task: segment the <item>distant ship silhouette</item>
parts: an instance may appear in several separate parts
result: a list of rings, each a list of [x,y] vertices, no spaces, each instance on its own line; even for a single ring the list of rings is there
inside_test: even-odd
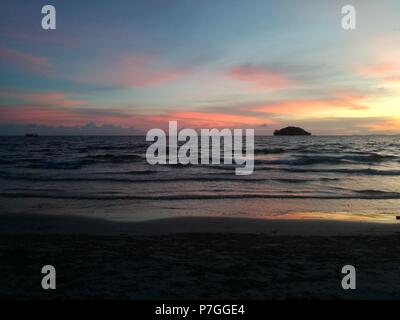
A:
[[[40,135],[33,133],[29,133],[25,134],[25,137],[37,137]]]

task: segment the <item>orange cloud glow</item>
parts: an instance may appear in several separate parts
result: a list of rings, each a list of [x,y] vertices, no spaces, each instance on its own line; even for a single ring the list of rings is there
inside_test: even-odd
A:
[[[383,122],[378,123],[369,125],[367,127],[368,130],[374,132],[374,131],[379,132],[399,132],[400,130],[400,119],[396,119],[394,117],[393,119],[389,119]]]
[[[385,86],[400,83],[400,63],[392,63],[386,62],[382,63],[373,64],[369,66],[363,67],[359,70],[361,75],[368,78],[373,78],[380,82],[380,85]]]
[[[361,103],[362,97],[358,96],[344,94],[332,99],[317,99],[289,100],[279,101],[260,106],[254,108],[253,111],[283,114],[287,114],[291,115],[295,114],[319,111],[334,110],[340,109],[351,110],[366,110],[370,107]]]
[[[235,127],[247,125],[260,125],[261,121],[258,117],[252,116],[239,115],[231,114],[211,113],[199,112],[177,112],[173,113],[170,113],[165,120],[168,121],[167,119],[172,120],[177,120],[186,126],[195,127],[207,127],[211,128],[216,127]]]
[[[389,73],[400,71],[399,66],[393,63],[389,63],[387,62],[385,63],[380,63],[362,67],[360,70],[361,74],[365,75],[366,76],[377,76]]]

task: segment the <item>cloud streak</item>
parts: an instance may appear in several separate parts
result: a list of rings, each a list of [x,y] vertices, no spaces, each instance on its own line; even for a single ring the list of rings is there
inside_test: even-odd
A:
[[[370,107],[362,102],[363,97],[355,95],[342,95],[334,98],[318,99],[299,99],[275,101],[249,108],[252,111],[259,112],[283,114],[289,115],[323,111],[352,110],[368,110]]]
[[[10,48],[4,47],[0,47],[0,60],[8,64],[10,63],[13,67],[19,70],[24,72],[27,70],[31,72],[42,74],[47,74],[50,70],[50,66],[47,58],[42,56],[38,56],[20,51]]]
[[[159,60],[155,56],[136,54],[132,53],[123,56],[116,61],[109,63],[105,66],[99,66],[89,74],[85,74],[78,77],[76,81],[80,82],[106,85],[126,88],[140,88],[161,85],[176,81],[181,78],[187,75],[190,71],[188,68],[180,68],[163,66]]]
[[[251,66],[240,66],[229,69],[225,73],[225,75],[235,80],[246,83],[248,85],[257,90],[264,90],[268,91],[275,90],[286,89],[294,85],[294,81],[288,77],[285,73],[275,71],[271,69],[259,67]]]
[[[85,100],[72,98],[72,93],[56,92],[40,92],[18,91],[14,90],[8,91],[0,91],[0,97],[3,99],[8,99],[16,101],[20,103],[28,104],[34,106],[62,107],[74,107],[83,105],[87,103]]]
[[[50,126],[62,125],[71,126],[82,125],[89,122],[93,122],[100,125],[113,125],[125,127],[134,127],[144,130],[148,130],[152,128],[162,128],[164,129],[168,127],[168,121],[174,120],[178,121],[180,126],[188,127],[197,129],[204,128],[216,128],[258,126],[264,123],[257,116],[249,115],[242,115],[225,113],[178,111],[167,112],[165,113],[160,112],[155,114],[133,114],[126,110],[91,108],[87,109],[64,107],[55,108],[48,106],[22,105],[7,105],[0,107],[0,118],[2,123],[10,123],[27,124],[32,123]]]

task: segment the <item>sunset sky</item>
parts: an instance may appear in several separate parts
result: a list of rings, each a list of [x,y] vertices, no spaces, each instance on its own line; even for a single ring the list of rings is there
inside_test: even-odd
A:
[[[0,27],[0,125],[31,124],[50,126],[80,126],[90,123],[136,128],[145,131],[152,128],[166,128],[169,120],[177,120],[181,127],[231,127],[256,128],[257,134],[271,134],[275,129],[290,125],[301,126],[315,134],[400,134],[400,0],[364,0],[360,1],[302,0],[273,1],[269,0],[225,0],[67,1],[1,0]],[[346,31],[341,28],[341,7],[350,3],[357,8],[357,30]],[[55,5],[57,12],[57,30],[41,30],[41,7],[46,4]]]

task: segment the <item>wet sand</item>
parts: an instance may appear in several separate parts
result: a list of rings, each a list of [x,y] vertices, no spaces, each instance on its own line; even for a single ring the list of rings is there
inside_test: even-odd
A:
[[[91,299],[95,298],[112,299],[269,299],[389,299],[400,298],[400,228],[400,224],[369,223],[363,222],[268,220],[225,218],[182,218],[132,223],[66,216],[18,215],[0,215],[0,272],[2,276],[0,298],[77,299]],[[357,291],[344,291],[341,287],[341,266],[351,264],[357,268]],[[41,266],[51,264],[57,268],[57,290],[45,291],[41,289]]]
[[[134,222],[119,222],[101,219],[77,216],[30,214],[0,214],[0,234],[57,234],[120,235],[163,235],[181,233],[241,233],[275,235],[320,236],[373,234],[377,235],[392,234],[400,231],[400,223],[379,223],[360,221],[346,221],[305,219],[301,220],[289,219],[261,219],[214,217],[184,217]]]

